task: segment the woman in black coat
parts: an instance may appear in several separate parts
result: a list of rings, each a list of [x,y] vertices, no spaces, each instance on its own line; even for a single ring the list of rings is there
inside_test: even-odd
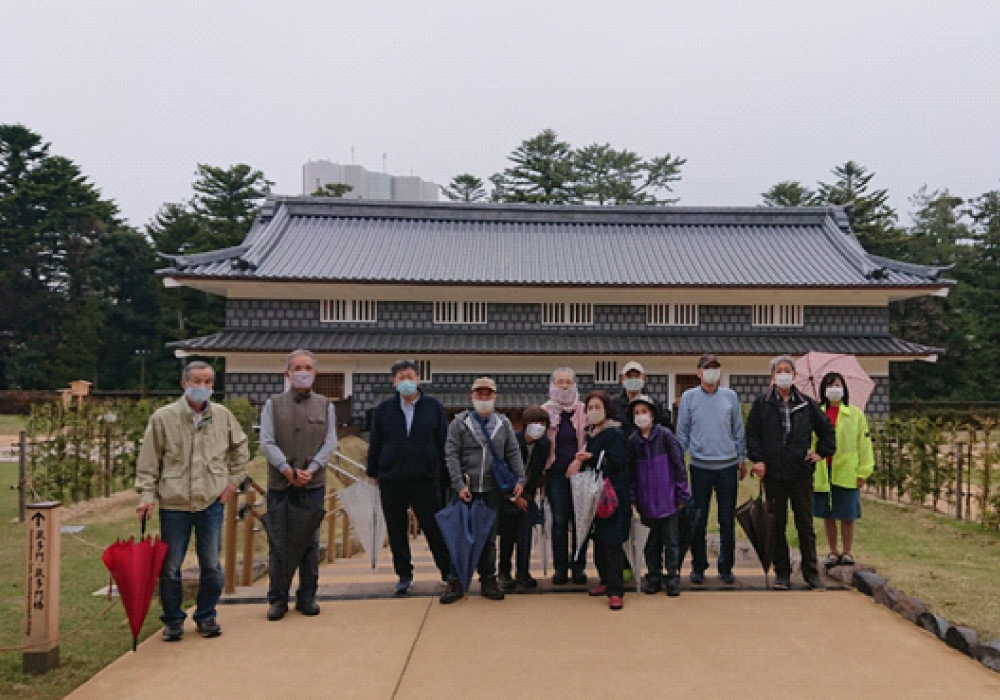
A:
[[[622,545],[628,538],[631,517],[630,484],[626,460],[626,448],[624,436],[617,421],[611,419],[611,399],[606,391],[593,391],[585,399],[588,423],[585,451],[576,456],[583,464],[583,469],[597,469],[599,464],[602,475],[610,480],[618,500],[618,506],[608,518],[594,518],[593,537],[595,545],[595,559],[601,583],[589,593],[593,596],[607,595],[611,610],[620,610],[623,606],[624,585],[623,576],[623,566],[624,562]]]

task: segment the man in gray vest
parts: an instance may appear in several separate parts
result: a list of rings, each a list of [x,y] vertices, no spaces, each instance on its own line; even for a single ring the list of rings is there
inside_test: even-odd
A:
[[[269,399],[262,410],[260,425],[260,445],[268,464],[267,507],[269,511],[289,498],[301,506],[323,508],[326,491],[326,464],[337,446],[335,406],[325,397],[311,391],[316,375],[316,358],[310,351],[298,349],[287,355],[285,375],[289,383],[288,390]],[[319,547],[319,529],[298,563],[299,586],[296,592],[296,610],[307,616],[319,615],[320,609],[315,599],[318,585]],[[288,608],[289,590],[282,587],[277,575],[271,575],[269,588],[267,620],[282,620]],[[276,573],[281,565],[278,553],[272,550],[269,559],[269,570]]]

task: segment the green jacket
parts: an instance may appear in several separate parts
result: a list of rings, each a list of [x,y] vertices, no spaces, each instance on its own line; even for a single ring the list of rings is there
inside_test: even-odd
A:
[[[183,395],[178,401],[158,409],[150,418],[141,446],[137,465],[136,488],[142,505],[151,504],[158,500],[161,508],[194,512],[206,509],[216,501],[228,483],[239,485],[245,477],[249,453],[247,437],[235,417],[222,405],[211,403],[198,426],[194,424],[195,415]]]
[[[863,411],[857,407],[841,404],[835,429],[836,435],[836,451],[832,459],[832,470],[828,467],[826,459],[817,463],[814,474],[814,492],[830,492],[830,482],[839,487],[858,489],[858,478],[866,479],[872,474],[874,466],[874,454],[867,421]]]

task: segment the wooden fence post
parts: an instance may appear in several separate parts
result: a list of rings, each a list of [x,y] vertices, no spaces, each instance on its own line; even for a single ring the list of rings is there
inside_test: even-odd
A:
[[[254,508],[257,492],[251,488],[246,491],[246,503],[244,521],[244,529],[242,573],[240,585],[247,586],[251,585],[253,581],[254,547],[254,533],[255,517]]]
[[[352,556],[350,537],[350,521],[349,517],[345,511],[342,511],[342,552],[341,556],[346,559]]]
[[[959,520],[963,519],[962,501],[963,485],[963,468],[964,446],[963,442],[957,442],[957,448],[956,475],[956,489],[955,487],[956,496],[955,517]]]
[[[26,530],[27,538],[25,596],[26,600],[25,641],[22,662],[23,673],[42,674],[60,666],[59,646],[61,503],[55,500],[31,504]]]
[[[237,516],[239,496],[237,491],[226,503],[224,530],[224,593],[234,593],[236,588],[237,536]]]
[[[336,525],[337,515],[335,507],[337,495],[335,491],[331,491],[326,497],[327,505],[327,563],[333,563],[336,558],[335,550],[336,538]]]
[[[18,512],[19,522],[25,522],[26,503],[25,494],[27,482],[26,474],[27,470],[27,435],[26,431],[20,431],[19,436],[19,472],[18,489],[19,493],[18,500]]]

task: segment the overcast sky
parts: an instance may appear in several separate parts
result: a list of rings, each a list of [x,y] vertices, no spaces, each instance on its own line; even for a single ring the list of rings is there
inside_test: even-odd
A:
[[[485,178],[507,166],[506,157],[522,140],[550,127],[575,147],[604,141],[646,156],[673,154],[688,160],[676,189],[682,205],[754,205],[772,184],[792,178],[811,185],[850,158],[869,168],[908,223],[909,197],[923,185],[969,198],[1000,187],[1000,5],[992,0],[709,2],[702,0],[453,3],[252,1],[4,0],[0,59],[0,123],[22,122],[52,144],[52,152],[72,158],[133,225],[145,225],[163,203],[188,198],[197,163],[225,166],[244,161],[265,172],[279,193],[301,194],[301,167],[310,158],[350,162],[381,171],[384,152],[390,174],[415,174],[442,184],[463,171]]]

